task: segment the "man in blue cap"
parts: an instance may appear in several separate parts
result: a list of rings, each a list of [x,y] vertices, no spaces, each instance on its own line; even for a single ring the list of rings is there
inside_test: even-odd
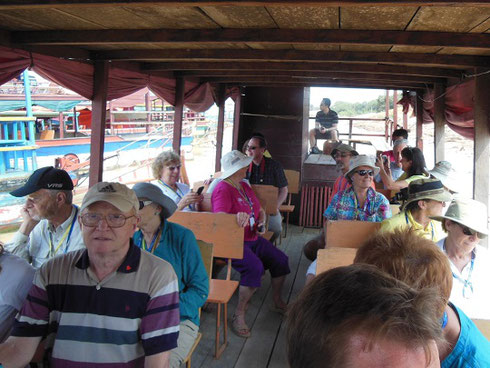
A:
[[[43,263],[54,256],[85,247],[83,241],[77,219],[78,207],[72,204],[73,194],[73,184],[68,172],[53,167],[45,167],[37,170],[31,175],[25,185],[9,194],[18,197],[27,197],[25,205],[21,210],[23,221],[19,229],[13,238],[13,242],[6,247],[10,252],[24,258],[36,268],[40,267]]]

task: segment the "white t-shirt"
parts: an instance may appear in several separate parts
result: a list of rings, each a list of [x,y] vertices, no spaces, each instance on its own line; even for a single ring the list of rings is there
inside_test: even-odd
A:
[[[152,183],[159,187],[165,195],[172,199],[177,205],[185,195],[190,192],[190,187],[183,183],[176,183],[177,187],[177,191],[175,191],[169,186],[165,184],[159,180],[152,182]],[[181,210],[183,211],[195,211],[194,205],[190,205]]]

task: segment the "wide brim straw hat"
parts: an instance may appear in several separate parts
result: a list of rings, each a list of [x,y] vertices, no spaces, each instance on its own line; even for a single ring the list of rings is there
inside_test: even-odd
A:
[[[177,210],[177,206],[173,200],[164,194],[160,188],[150,183],[138,183],[132,188],[139,200],[145,198],[162,207],[162,211],[165,218],[169,218]]]
[[[440,221],[447,219],[460,224],[486,236],[488,235],[487,214],[487,207],[482,203],[473,199],[457,198],[452,201],[446,212],[443,216],[434,216],[429,218]]]
[[[452,197],[451,193],[445,189],[441,181],[436,179],[421,179],[415,180],[410,183],[408,187],[408,199],[404,202],[400,208],[401,211],[405,210],[406,206],[410,203],[416,201],[425,199],[429,199],[442,202],[447,202],[451,201]]]
[[[435,178],[441,181],[444,186],[449,190],[453,192],[459,192],[459,186],[456,177],[456,172],[452,168],[451,162],[445,161],[438,161],[432,170],[428,171],[429,174]]]
[[[222,157],[221,164],[223,171],[222,176],[221,174],[220,179],[225,179],[231,176],[239,170],[247,166],[252,162],[252,158],[247,156],[241,152],[237,150],[233,150]]]
[[[353,174],[353,173],[358,167],[365,166],[372,168],[375,176],[379,173],[380,169],[376,166],[374,162],[374,158],[371,157],[367,155],[360,155],[356,156],[353,156],[350,160],[349,171],[344,174],[345,177],[348,177]]]

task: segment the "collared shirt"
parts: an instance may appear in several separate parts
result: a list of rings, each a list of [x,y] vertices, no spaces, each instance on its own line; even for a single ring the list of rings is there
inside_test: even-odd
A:
[[[146,356],[168,351],[176,347],[179,329],[179,311],[178,284],[175,273],[169,263],[150,254],[142,251],[131,242],[127,255],[118,269],[100,281],[89,266],[90,262],[87,250],[80,250],[55,257],[44,264],[37,272],[26,302],[17,316],[12,335],[21,337],[46,336],[46,349],[52,349],[50,360],[51,367],[102,366],[109,362],[116,367],[142,367]]]
[[[160,188],[164,194],[173,200],[177,205],[183,197],[190,192],[190,187],[183,183],[176,183],[177,191],[175,191],[170,187],[168,185],[164,185],[161,180],[151,182]],[[194,205],[189,205],[182,209],[182,211],[195,211]]]
[[[401,167],[398,167],[394,162],[390,162],[390,168],[392,180],[397,181],[404,173],[404,172]],[[382,182],[382,180],[380,175],[379,173],[375,176],[374,181],[378,183]]]
[[[338,114],[334,111],[330,109],[328,113],[325,114],[323,111],[318,111],[315,118],[315,122],[326,128],[330,128],[334,125],[338,124]]]
[[[34,228],[28,237],[19,231],[15,234],[11,243],[6,246],[6,250],[27,260],[33,267],[38,268],[49,259],[53,257],[56,250],[61,241],[61,245],[56,253],[57,255],[80,249],[85,248],[79,223],[75,215],[78,211],[74,205],[70,216],[59,226],[55,229],[46,219],[41,220]],[[65,234],[72,225],[73,227],[69,236]]]
[[[461,327],[460,334],[456,343],[449,355],[441,362],[441,368],[477,368],[490,367],[490,343],[471,320],[464,312],[453,304],[449,303],[449,305],[457,315]]]
[[[450,300],[466,313],[470,318],[483,319],[490,319],[490,289],[488,285],[490,278],[490,253],[484,247],[477,245],[474,250],[473,255],[474,255],[473,268],[471,265],[471,261],[463,267],[461,273],[450,259],[451,270],[453,275],[453,281]],[[443,239],[436,243],[438,247],[446,253],[445,243],[446,239]],[[465,288],[465,280],[467,284]]]
[[[272,159],[264,157],[259,165],[255,165],[252,160],[251,167],[251,172],[249,167],[247,171],[247,178],[251,184],[272,185],[279,188],[287,187],[288,183],[283,169],[280,163]]]
[[[156,248],[152,253],[171,264],[176,274],[179,283],[180,315],[180,321],[190,320],[199,327],[199,308],[203,306],[208,296],[209,290],[209,278],[203,263],[200,251],[193,232],[181,225],[165,221],[159,243],[154,245]],[[136,245],[140,247],[143,239],[143,235],[141,231],[137,231],[133,238]]]
[[[324,213],[324,217],[329,220],[354,220],[361,221],[380,222],[392,216],[388,200],[382,194],[375,192],[372,188],[368,188],[365,202],[363,206],[361,207],[357,199],[356,193],[352,187],[351,187],[346,190],[338,193],[334,196],[330,204]]]
[[[428,225],[424,227],[413,219],[411,212],[403,211],[388,219],[383,221],[381,225],[380,231],[387,232],[391,232],[398,228],[413,228],[418,235],[430,240],[436,242],[447,236],[443,231],[440,221],[431,220]]]

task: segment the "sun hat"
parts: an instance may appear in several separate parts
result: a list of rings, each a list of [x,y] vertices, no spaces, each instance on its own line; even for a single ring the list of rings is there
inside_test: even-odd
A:
[[[416,201],[425,199],[429,199],[442,202],[447,202],[451,201],[452,197],[450,192],[445,189],[441,181],[436,179],[421,179],[415,180],[409,183],[408,190],[408,199],[404,202],[400,208],[401,211],[403,211],[409,203]]]
[[[457,198],[452,201],[444,215],[440,216],[433,216],[429,218],[440,221],[447,219],[467,227],[485,236],[488,236],[487,217],[487,206],[483,203],[472,199],[462,198]]]
[[[348,177],[353,174],[355,170],[359,167],[363,166],[367,166],[373,169],[374,175],[375,176],[379,173],[380,169],[376,166],[375,167],[374,159],[371,157],[367,155],[357,155],[359,156],[355,156],[350,159],[349,171],[344,174],[345,177]]]
[[[34,171],[25,184],[21,187],[9,193],[14,197],[22,197],[31,194],[41,189],[56,190],[73,190],[73,182],[69,175],[65,170],[57,169],[51,166],[46,167]]]
[[[84,197],[81,205],[80,212],[92,204],[96,202],[102,201],[110,203],[123,212],[127,212],[134,208],[137,212],[139,209],[139,201],[134,191],[125,185],[117,182],[99,182],[90,188]]]
[[[162,211],[165,218],[169,218],[176,210],[177,206],[174,201],[164,194],[160,188],[150,183],[137,183],[132,188],[139,200],[140,199],[145,198],[162,207]]]
[[[252,162],[252,158],[245,155],[237,150],[233,150],[222,157],[221,161],[221,165],[223,169],[223,172],[220,178],[225,179],[231,176],[239,170],[247,166]]]
[[[338,152],[350,153],[354,156],[357,156],[358,154],[358,153],[354,148],[349,145],[341,143],[340,143],[332,150],[331,155],[334,159],[335,154]]]
[[[458,185],[456,178],[456,173],[452,167],[451,163],[447,161],[440,161],[435,164],[433,169],[428,172],[431,176],[441,181],[445,187],[449,190],[453,192],[459,192]]]

